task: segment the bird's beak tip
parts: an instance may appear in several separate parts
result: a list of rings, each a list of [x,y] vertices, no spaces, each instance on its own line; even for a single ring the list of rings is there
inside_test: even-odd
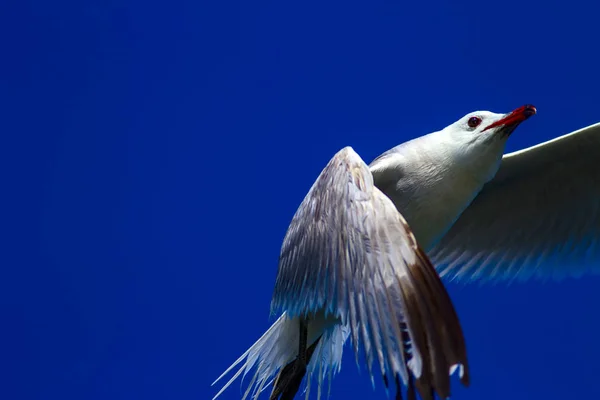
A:
[[[529,118],[537,113],[536,107],[530,104],[528,104],[518,108],[507,114],[502,118],[491,124],[484,129],[484,131],[488,129],[501,126],[514,128],[522,122]]]
[[[523,108],[523,114],[528,118],[536,114],[537,114],[537,108],[533,105],[528,104],[520,108]]]

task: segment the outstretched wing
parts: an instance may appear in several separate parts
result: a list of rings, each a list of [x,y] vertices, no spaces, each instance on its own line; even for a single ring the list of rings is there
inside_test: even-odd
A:
[[[348,146],[335,155],[319,176],[293,218],[283,243],[271,309],[284,311],[290,316],[308,316],[322,312],[339,317],[342,323],[350,326],[352,340],[357,358],[360,340],[372,378],[372,363],[377,362],[385,379],[400,379],[412,389],[413,376],[424,399],[432,398],[434,390],[443,399],[450,393],[450,371],[460,366],[463,383],[468,385],[468,371],[466,351],[462,331],[452,303],[435,270],[417,243],[406,222],[389,199],[374,186],[372,176],[366,163]]]
[[[524,150],[505,155],[496,177],[487,184],[450,230],[429,254],[442,274],[465,279],[526,279],[533,276],[558,278],[580,275],[586,271],[600,273],[600,124],[596,124],[575,132]]]

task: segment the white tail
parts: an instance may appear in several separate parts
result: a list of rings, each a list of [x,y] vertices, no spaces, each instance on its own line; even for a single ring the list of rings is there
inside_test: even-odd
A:
[[[296,358],[298,353],[299,329],[299,318],[289,318],[284,312],[271,327],[211,385],[216,383],[237,366],[242,363],[234,375],[213,398],[214,400],[240,376],[244,379],[249,371],[257,368],[242,398],[245,400],[252,391],[251,397],[256,400],[262,391],[271,384],[280,369]],[[307,367],[306,394],[307,400],[310,390],[310,382],[316,372],[318,397],[320,398],[325,377],[331,378],[340,371],[343,347],[349,333],[348,327],[341,325],[339,319],[318,315],[308,324],[308,346],[312,345],[320,336],[321,338]]]

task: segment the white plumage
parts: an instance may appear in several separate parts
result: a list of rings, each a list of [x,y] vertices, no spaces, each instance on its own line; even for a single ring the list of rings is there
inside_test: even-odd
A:
[[[600,123],[538,146],[502,157],[506,140],[517,126],[536,112],[534,106],[523,106],[506,115],[482,111],[470,113],[442,130],[407,142],[380,155],[368,167],[350,147],[339,151],[325,167],[294,216],[283,243],[272,306],[274,311],[283,313],[273,326],[217,380],[237,366],[238,370],[216,397],[237,378],[253,371],[245,395],[255,398],[275,379],[271,398],[292,399],[305,371],[308,376],[306,398],[310,394],[311,381],[316,380],[318,397],[322,394],[324,381],[339,371],[344,341],[350,336],[357,358],[362,347],[372,381],[380,373],[386,383],[406,384],[410,398],[418,390],[424,400],[450,396],[450,375],[458,369],[462,382],[468,385],[469,373],[464,338],[450,299],[423,249],[427,250],[443,274],[471,279],[478,277],[497,278],[577,275],[599,263],[600,220]],[[553,266],[546,263],[551,255],[561,261]]]

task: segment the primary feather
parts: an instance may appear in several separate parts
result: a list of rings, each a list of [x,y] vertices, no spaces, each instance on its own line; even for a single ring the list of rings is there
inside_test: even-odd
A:
[[[349,146],[336,154],[323,170],[293,217],[283,242],[272,304],[272,312],[284,312],[274,326],[233,366],[244,362],[240,367],[245,373],[254,367],[256,371],[248,390],[257,395],[264,384],[297,356],[298,336],[293,327],[300,319],[308,321],[308,344],[320,340],[307,371],[308,379],[317,374],[317,391],[320,396],[325,373],[339,370],[343,344],[349,334],[357,357],[362,350],[372,382],[380,373],[386,382],[399,380],[411,390],[415,388],[427,399],[433,392],[446,399],[450,393],[450,373],[459,366],[463,383],[468,385],[468,364],[462,330],[451,302],[435,270],[418,244],[407,223],[391,201],[374,185],[373,177],[366,164]]]

